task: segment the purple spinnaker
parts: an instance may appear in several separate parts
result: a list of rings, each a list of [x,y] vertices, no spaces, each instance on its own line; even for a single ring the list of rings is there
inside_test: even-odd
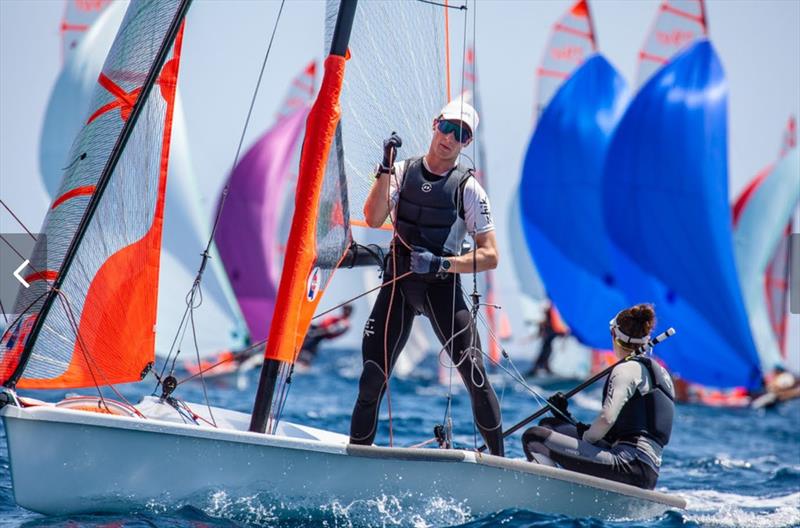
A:
[[[261,341],[267,337],[273,313],[280,271],[277,267],[280,246],[279,227],[286,185],[291,175],[291,163],[295,158],[296,148],[302,137],[308,108],[303,108],[279,120],[246,154],[234,169],[228,182],[228,193],[215,235],[215,241],[253,342]]]

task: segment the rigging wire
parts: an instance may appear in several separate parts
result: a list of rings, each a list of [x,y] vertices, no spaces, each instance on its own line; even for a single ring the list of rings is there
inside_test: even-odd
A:
[[[1,198],[0,203],[26,232],[35,242],[37,239],[35,235],[34,235],[8,206]]]
[[[181,343],[186,330],[181,328],[186,320],[187,313],[199,307],[202,303],[202,293],[200,287],[202,276],[210,256],[210,251],[221,216],[229,190],[230,182],[228,181],[223,189],[214,222],[205,249],[202,254],[201,263],[192,286],[187,296],[187,305],[181,323],[176,331],[176,335],[162,371],[162,375],[173,354],[175,344],[180,334]],[[260,88],[267,63],[285,4],[285,0],[282,0],[276,18],[262,62],[258,78],[255,86],[232,165],[231,172],[235,168],[238,162],[257,96]],[[180,344],[174,357],[170,371],[174,373],[175,363],[180,352]],[[195,306],[193,302],[199,290],[199,303]],[[196,332],[192,316],[190,318],[193,333]],[[195,339],[195,348],[199,359],[199,350]],[[206,395],[206,402],[210,413],[211,407]],[[156,390],[160,384],[162,379],[158,378]],[[202,379],[202,369],[200,373]]]
[[[465,11],[468,9],[466,3],[461,5],[450,5],[446,3],[442,3],[429,0],[415,0],[418,2],[436,6],[441,7],[448,9],[453,9]]]
[[[76,341],[84,357],[85,363],[94,383],[103,406],[110,412],[94,371],[93,366],[101,376],[105,385],[109,387],[116,396],[136,412],[141,419],[146,417],[118,390],[114,384],[110,383],[103,370],[98,367],[96,363],[84,341],[83,337],[80,332],[79,324],[71,305],[69,299],[64,291],[57,288],[56,295],[62,304],[65,314],[70,325],[75,334]]]
[[[311,320],[315,320],[336,310],[368,294],[380,289],[385,286],[390,285],[412,274],[414,272],[408,271],[397,277],[386,281],[358,295],[336,305],[331,308],[313,316]]]
[[[0,238],[18,257],[24,261],[28,260],[28,265],[35,273],[39,273],[39,270],[34,267],[26,257],[22,255],[20,251],[7,239],[0,233]],[[39,240],[36,237],[7,205],[0,198],[0,203],[35,242]],[[0,300],[0,313],[2,313],[7,328],[9,327],[8,323],[9,319],[5,309]]]
[[[449,369],[448,386],[443,424],[445,427],[445,437],[449,440],[452,436],[452,409],[453,387],[453,368]],[[455,302],[459,283],[458,279],[458,275],[454,272],[451,302],[451,323],[449,345],[449,355],[452,361],[455,362],[455,353],[453,345],[453,339],[455,336]],[[461,62],[461,78],[460,82],[461,90],[461,112],[463,117],[465,66],[467,25],[468,21],[468,16],[464,16]],[[461,212],[463,205],[463,189],[459,185],[456,195],[456,199],[457,211]],[[470,322],[465,329],[474,327],[474,322]],[[465,357],[468,353],[467,350],[463,351]],[[461,120],[461,129],[464,125],[463,120]],[[465,385],[468,381],[464,379]],[[470,340],[475,340],[473,336]],[[459,362],[463,362],[463,357]],[[449,57],[447,62],[449,66]],[[475,421],[478,418],[473,417]]]

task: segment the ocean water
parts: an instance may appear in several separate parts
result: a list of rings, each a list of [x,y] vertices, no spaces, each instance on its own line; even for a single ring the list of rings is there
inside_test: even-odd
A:
[[[290,521],[280,516],[281,507],[255,493],[248,497],[228,497],[223,489],[198,499],[191,506],[154,503],[141,510],[118,514],[97,514],[66,517],[46,517],[20,508],[14,502],[4,430],[0,428],[0,527],[246,527],[250,526],[283,527],[317,526],[332,527],[458,526],[472,528],[498,526],[511,528],[554,527],[726,527],[771,528],[800,526],[800,400],[768,410],[722,409],[686,405],[679,406],[671,443],[666,449],[658,489],[683,496],[688,504],[686,511],[672,511],[659,518],[634,522],[605,522],[594,519],[545,515],[523,510],[505,510],[483,517],[474,517],[467,507],[455,502],[433,499],[422,508],[410,510],[394,497],[378,496],[371,500],[345,504],[333,500],[311,515]],[[309,372],[295,376],[283,415],[284,419],[345,433],[349,430],[349,418],[356,395],[360,363],[357,351],[329,349],[320,351],[320,356]],[[393,380],[391,387],[394,445],[408,446],[431,437],[433,427],[443,419],[448,389],[438,383],[436,358],[431,358],[416,370],[413,379]],[[258,373],[253,371],[247,376],[208,383],[208,395],[212,404],[243,411],[251,410]],[[508,427],[540,407],[529,391],[497,373],[495,386],[502,403],[504,422]],[[453,379],[453,418],[457,445],[471,447],[475,442],[468,399],[456,374]],[[570,409],[581,420],[590,421],[599,408],[599,386],[574,399]],[[186,383],[175,394],[189,401],[204,401],[200,383]],[[506,440],[507,457],[523,458],[518,434]],[[384,402],[382,428],[376,441],[384,446],[388,441],[388,416]],[[127,398],[152,391],[152,385],[122,387]]]

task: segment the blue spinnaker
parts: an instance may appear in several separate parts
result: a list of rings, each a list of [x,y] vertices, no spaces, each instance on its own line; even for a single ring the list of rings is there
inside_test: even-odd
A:
[[[560,88],[542,115],[530,144],[524,164],[519,196],[523,226],[527,245],[543,280],[547,292],[576,337],[584,344],[597,348],[607,348],[610,342],[607,323],[627,302],[624,295],[615,284],[613,250],[603,223],[602,200],[602,181],[605,156],[611,136],[622,115],[628,98],[625,81],[604,57],[596,55],[586,61]]]
[[[677,329],[678,335],[657,350],[673,372],[692,382],[719,387],[743,386],[752,389],[761,383],[759,361],[751,334],[736,271],[732,242],[731,214],[728,202],[727,145],[727,85],[721,64],[711,44],[702,39],[676,56],[646,83],[629,107],[613,138],[605,168],[604,195],[606,226],[613,240],[628,259],[650,276],[649,287],[620,280],[630,299],[636,297],[654,301],[660,321]]]

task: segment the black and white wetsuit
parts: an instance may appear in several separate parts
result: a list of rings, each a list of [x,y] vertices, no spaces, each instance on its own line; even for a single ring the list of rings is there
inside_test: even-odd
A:
[[[603,406],[601,413],[579,440],[574,426],[556,418],[545,418],[540,424],[525,431],[522,440],[525,453],[529,460],[537,459],[536,454],[544,455],[564,468],[653,490],[657,481],[663,447],[669,442],[674,412],[674,390],[670,376],[664,368],[648,358],[637,358],[621,364],[613,369],[604,389]]]
[[[359,393],[352,416],[350,442],[357,444],[372,445],[377,431],[379,408],[389,376],[409,337],[416,315],[426,315],[442,345],[449,342],[447,349],[469,392],[476,424],[491,452],[498,455],[504,455],[500,410],[496,395],[486,375],[478,335],[472,336],[470,313],[461,289],[460,277],[456,274],[413,274],[395,283],[394,292],[391,285],[382,287],[365,327],[362,345],[363,369],[359,384]],[[395,164],[396,176],[392,183],[392,214],[397,230],[393,253],[388,256],[384,279],[384,283],[408,271],[410,250],[405,246],[421,246],[440,256],[458,255],[462,242],[468,232],[480,234],[494,230],[486,193],[467,169],[458,166],[444,176],[435,175],[428,170],[421,157]]]

